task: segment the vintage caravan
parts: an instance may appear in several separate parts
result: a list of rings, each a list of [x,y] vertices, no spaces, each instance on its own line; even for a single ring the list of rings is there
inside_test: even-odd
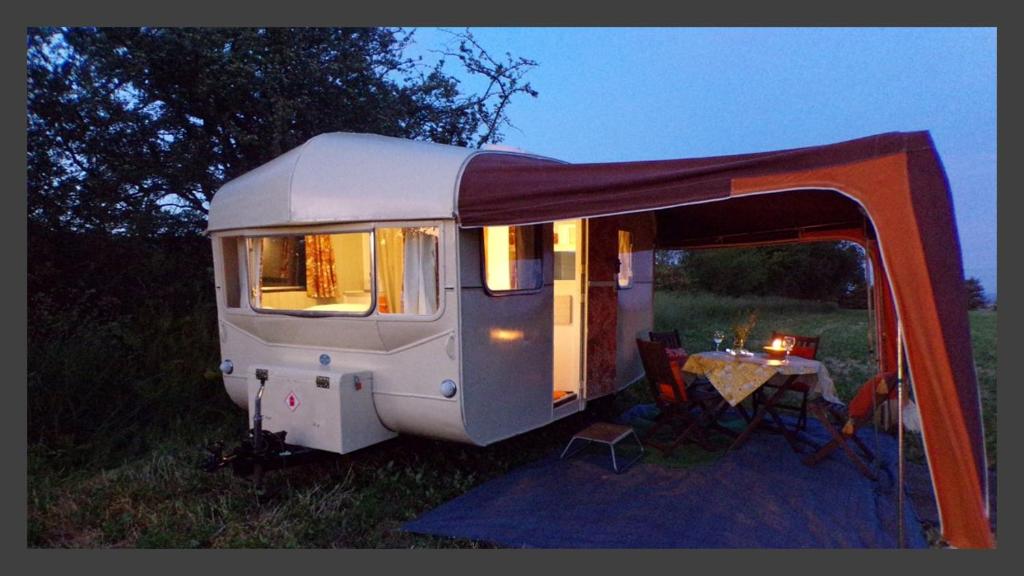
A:
[[[502,150],[477,150],[363,134],[327,133],[226,184],[215,196],[209,211],[209,234],[212,238],[224,379],[228,395],[255,417],[258,392],[263,430],[287,432],[288,443],[344,454],[404,433],[486,445],[583,410],[587,402],[614,393],[643,376],[634,340],[652,328],[653,218],[650,214],[475,227],[459,226],[456,199],[463,168],[477,155],[530,156]]]

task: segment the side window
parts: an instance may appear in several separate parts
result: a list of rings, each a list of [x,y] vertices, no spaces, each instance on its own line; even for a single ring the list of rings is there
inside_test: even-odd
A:
[[[262,311],[306,311],[326,314],[367,315],[372,308],[370,232],[269,236],[249,238],[250,301],[253,308]]]
[[[577,246],[576,242],[577,234],[577,221],[557,222],[553,223],[554,233],[553,253],[554,261],[554,281],[565,280],[571,281],[576,279],[576,272]]]
[[[618,230],[618,248],[619,270],[617,277],[617,284],[620,289],[626,289],[632,287],[633,281],[633,252],[632,235],[630,231]]]
[[[378,314],[400,314],[433,315],[439,308],[438,246],[439,232],[438,227],[406,227],[402,228],[380,228],[376,229],[377,310]]]
[[[484,281],[487,291],[497,293],[508,293],[540,290],[543,282],[542,239],[540,224],[529,226],[493,226],[483,228],[484,268]]]
[[[241,294],[239,268],[239,259],[238,255],[239,249],[238,237],[227,237],[221,239],[221,247],[223,271],[223,287],[226,307],[231,308],[240,308]]]

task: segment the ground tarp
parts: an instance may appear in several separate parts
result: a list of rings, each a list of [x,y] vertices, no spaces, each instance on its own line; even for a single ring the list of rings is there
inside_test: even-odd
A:
[[[477,540],[509,547],[562,548],[897,548],[896,441],[888,435],[867,430],[860,433],[869,446],[878,448],[880,478],[876,483],[865,478],[839,451],[814,467],[805,466],[780,435],[757,433],[742,447],[710,462],[685,468],[674,468],[642,461],[621,474],[612,473],[607,448],[596,445],[575,457],[561,461],[556,454],[488,482],[404,525],[404,531]],[[908,502],[905,508],[907,548],[927,547],[920,523]],[[828,436],[814,420],[807,425],[811,438],[823,444]]]

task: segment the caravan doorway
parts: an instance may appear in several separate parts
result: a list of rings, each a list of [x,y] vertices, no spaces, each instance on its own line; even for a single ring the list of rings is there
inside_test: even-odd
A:
[[[554,240],[553,244],[554,264],[553,349],[553,397],[554,417],[575,413],[580,407],[585,349],[583,345],[585,326],[584,302],[585,244],[585,222],[581,220],[554,221]]]

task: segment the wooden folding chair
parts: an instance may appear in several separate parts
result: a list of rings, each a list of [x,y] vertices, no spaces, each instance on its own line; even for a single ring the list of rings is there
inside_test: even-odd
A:
[[[665,345],[669,358],[673,365],[677,365],[680,369],[685,363],[688,355],[682,345],[678,329],[674,329],[669,331],[649,331],[649,338],[651,342],[659,342]],[[710,385],[710,382],[703,376],[697,376],[693,384]]]
[[[803,459],[804,463],[811,466],[821,461],[837,449],[841,449],[865,476],[873,480],[877,477],[875,473],[850,445],[848,441],[852,441],[861,451],[869,463],[875,459],[874,454],[857,435],[858,430],[872,422],[876,410],[889,399],[895,398],[898,392],[896,373],[882,373],[874,376],[862,385],[848,407],[830,402],[822,398],[812,401],[809,407],[810,414],[820,421],[831,435],[832,439],[814,453]]]
[[[796,430],[805,430],[807,422],[807,414],[810,386],[803,382],[794,382],[789,385],[789,390],[800,395],[801,399],[799,405],[795,405],[776,403],[775,408],[798,412]],[[789,336],[795,337],[796,343],[789,355],[815,360],[820,342],[820,336],[815,337],[796,335],[773,331],[771,337],[771,341]],[[762,394],[778,388],[781,384],[769,382],[755,393],[752,400],[754,413],[763,399]]]
[[[659,411],[655,424],[641,439],[648,445],[659,450],[666,456],[685,441],[693,441],[708,450],[714,450],[707,440],[707,429],[714,429],[734,437],[734,432],[717,422],[729,404],[712,387],[695,384],[687,387],[682,376],[681,368],[670,361],[663,343],[637,339],[637,344],[647,380]],[[658,443],[653,440],[655,434],[667,427],[679,432],[669,443]]]

